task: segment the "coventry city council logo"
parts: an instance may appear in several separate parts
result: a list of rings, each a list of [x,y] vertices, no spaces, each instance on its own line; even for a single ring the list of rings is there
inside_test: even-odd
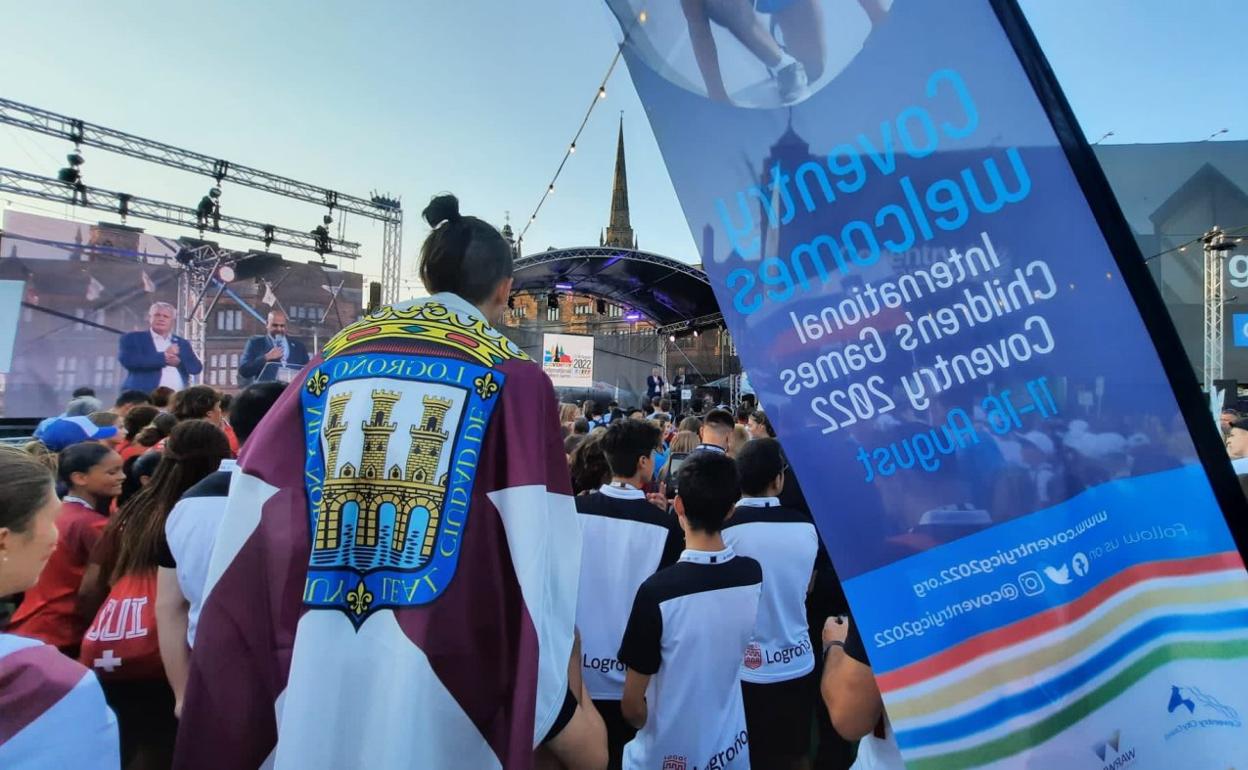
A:
[[[302,394],[306,447],[305,483],[308,499],[312,551],[303,600],[309,608],[342,610],[358,628],[375,610],[428,604],[443,593],[455,574],[485,433],[505,380],[500,371],[473,363],[441,357],[380,354],[334,356],[308,375]]]

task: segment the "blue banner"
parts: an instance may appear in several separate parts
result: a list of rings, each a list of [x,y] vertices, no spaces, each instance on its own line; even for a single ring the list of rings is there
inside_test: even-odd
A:
[[[1020,37],[1030,38],[1013,3],[801,0],[694,0],[665,4],[607,0],[625,33],[624,53],[742,361],[800,479],[867,646],[898,744],[909,768],[1102,766],[1219,767],[1248,755],[1247,693],[1226,683],[1248,675],[1248,579],[1189,428],[1172,382],[1195,384],[1176,347],[1165,364],[1149,332],[1169,323],[1141,311],[1143,268],[1120,249],[1123,225],[1104,189],[1089,198],[1087,173],[1070,161],[1088,149],[1053,113],[1060,98],[1041,59],[1020,59]]]

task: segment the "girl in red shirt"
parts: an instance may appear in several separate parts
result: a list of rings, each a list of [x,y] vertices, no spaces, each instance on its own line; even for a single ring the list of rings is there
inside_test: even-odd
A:
[[[60,453],[58,475],[69,491],[63,498],[56,522],[58,533],[56,548],[34,587],[26,592],[22,603],[12,617],[8,630],[16,634],[41,640],[75,658],[90,617],[81,617],[76,606],[78,591],[89,557],[107,522],[107,518],[101,513],[120,492],[124,477],[121,457],[107,446],[93,441],[69,446]]]

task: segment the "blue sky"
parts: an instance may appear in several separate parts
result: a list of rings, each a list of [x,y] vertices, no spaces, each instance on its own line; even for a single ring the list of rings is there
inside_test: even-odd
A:
[[[2,96],[356,195],[378,190],[401,195],[405,206],[404,281],[413,291],[416,252],[427,230],[417,216],[430,195],[447,189],[460,195],[465,210],[501,225],[508,210],[517,229],[528,219],[614,54],[615,30],[598,0],[488,0],[337,2],[224,0],[208,4],[67,1],[23,4],[21,14],[7,14]],[[1241,97],[1244,65],[1224,40],[1215,48],[1205,42],[1212,31],[1242,28],[1248,19],[1248,4],[1231,0],[1023,0],[1024,8],[1089,138],[1114,130],[1107,143],[1194,141],[1227,127],[1223,140],[1248,138],[1248,101]],[[640,104],[621,63],[556,188],[526,240],[526,251],[595,243],[607,219],[617,126],[623,109],[632,217],[642,248],[691,262],[696,251]],[[87,149],[86,183],[193,206],[212,183],[207,179]],[[306,230],[318,223],[321,209],[224,184],[223,212]],[[53,176],[68,144],[0,126],[0,165]],[[347,217],[346,235],[365,247],[357,269],[374,278],[380,270],[380,226]],[[0,196],[0,206],[64,216],[66,207]],[[109,217],[80,211],[71,215],[91,221]],[[151,233],[180,234],[152,224]]]

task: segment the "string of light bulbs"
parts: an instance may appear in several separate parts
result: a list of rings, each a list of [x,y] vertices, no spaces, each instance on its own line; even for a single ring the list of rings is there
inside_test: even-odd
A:
[[[567,162],[576,151],[578,142],[596,106],[607,97],[606,86],[617,65],[634,26],[639,23],[644,24],[647,20],[647,12],[642,9],[634,23],[624,34],[624,38],[617,47],[609,66],[582,120],[571,141],[567,146],[561,159],[552,177],[530,217],[521,230],[518,239],[522,243],[527,232],[535,222],[538,214],[550,196],[554,194],[557,182]]]

